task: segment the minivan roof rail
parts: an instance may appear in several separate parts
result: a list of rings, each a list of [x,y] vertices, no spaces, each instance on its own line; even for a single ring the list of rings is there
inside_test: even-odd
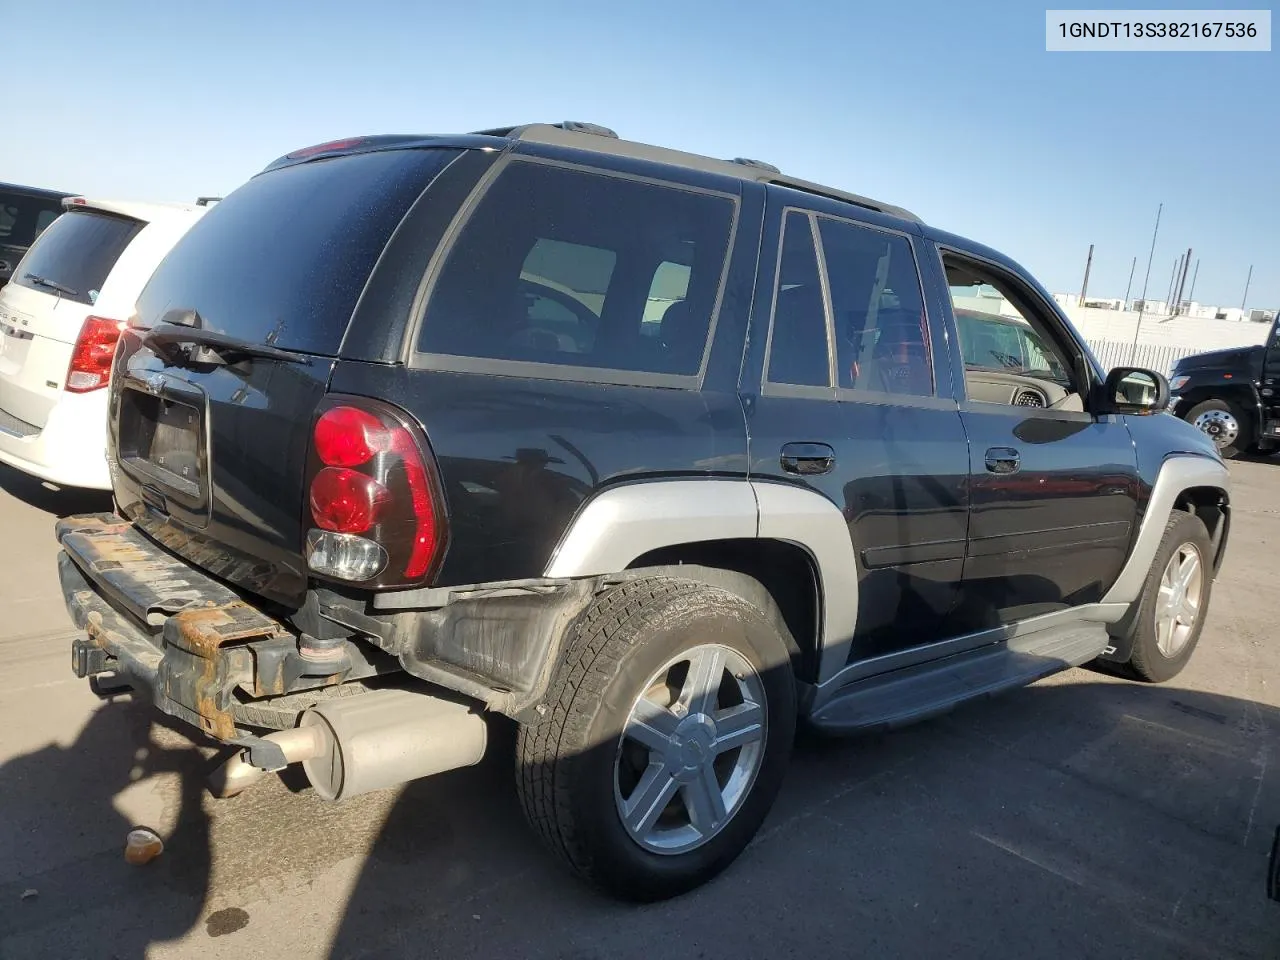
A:
[[[920,218],[906,209],[846,191],[783,174],[777,167],[761,161],[742,158],[723,160],[692,153],[622,139],[611,129],[597,124],[572,121],[558,123],[535,123],[473,132],[480,135],[570,147],[602,153],[669,164],[788,188],[854,205],[909,221],[920,222]]]

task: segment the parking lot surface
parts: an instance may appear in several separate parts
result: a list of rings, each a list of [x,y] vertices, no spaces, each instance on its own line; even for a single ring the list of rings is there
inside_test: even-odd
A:
[[[202,788],[214,754],[140,703],[101,703],[69,671],[70,626],[58,591],[52,525],[56,515],[110,508],[100,497],[54,492],[0,466],[0,907],[0,958],[512,957],[549,958],[815,957],[1268,958],[1280,957],[1280,906],[1264,898],[1264,869],[1280,810],[1280,653],[1275,559],[1280,548],[1280,462],[1236,462],[1232,543],[1199,648],[1187,671],[1166,686],[1143,686],[1080,669],[890,735],[837,742],[802,737],[784,792],[759,837],[736,865],[711,885],[676,901],[639,908],[606,900],[564,874],[524,827],[514,795],[512,737],[504,728],[481,766],[333,805],[319,800],[296,777],[274,778],[231,800],[212,800]],[[126,832],[134,825],[149,825],[166,838],[165,854],[143,868],[122,860]]]

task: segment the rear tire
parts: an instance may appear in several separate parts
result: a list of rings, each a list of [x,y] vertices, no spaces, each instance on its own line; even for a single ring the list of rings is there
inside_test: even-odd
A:
[[[657,576],[629,582],[601,594],[574,627],[562,662],[548,690],[544,719],[520,728],[517,745],[517,781],[524,814],[545,843],[581,876],[619,897],[641,901],[661,900],[695,888],[724,870],[748,845],[774,801],[789,760],[796,723],[796,692],[785,640],[759,609],[736,595],[692,581]]]
[[[1187,412],[1184,418],[1212,438],[1220,455],[1225,459],[1230,459],[1252,448],[1255,442],[1253,426],[1246,413],[1233,402],[1215,398],[1199,402]]]
[[[1212,584],[1212,544],[1204,523],[1195,515],[1176,509],[1170,518],[1145,583],[1137,611],[1130,628],[1132,645],[1130,658],[1122,669],[1130,677],[1148,682],[1164,682],[1173,678],[1186,666],[1198,642],[1208,608]],[[1179,584],[1184,577],[1188,582]]]

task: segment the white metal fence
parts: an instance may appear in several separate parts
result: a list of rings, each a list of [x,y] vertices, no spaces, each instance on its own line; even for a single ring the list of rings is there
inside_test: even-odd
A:
[[[1135,349],[1132,342],[1089,340],[1088,345],[1106,371],[1119,366],[1133,366],[1154,370],[1167,376],[1171,374],[1174,364],[1183,357],[1202,352],[1200,348],[1164,344],[1138,343]]]

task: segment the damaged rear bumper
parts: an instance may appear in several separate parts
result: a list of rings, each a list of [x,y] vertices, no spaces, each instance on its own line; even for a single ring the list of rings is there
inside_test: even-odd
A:
[[[363,679],[394,672],[455,692],[518,720],[535,715],[571,625],[599,591],[619,578],[525,581],[432,588],[375,595],[364,601],[321,589],[310,590],[305,607],[279,618],[151,540],[133,524],[111,513],[61,519],[56,528],[63,551],[58,560],[63,593],[71,617],[87,635],[72,644],[72,666],[78,676],[94,678],[98,688],[130,687],[149,696],[158,708],[226,742],[243,742],[251,728],[286,729],[294,726],[303,711],[321,700],[364,691]],[[306,656],[318,642],[341,651],[341,659],[309,660]]]
[[[148,696],[161,711],[195,725],[210,736],[228,742],[243,742],[250,727],[284,728],[292,725],[299,712],[318,697],[288,697],[294,691],[327,687],[377,672],[368,662],[345,660],[318,666],[307,662],[298,654],[297,637],[286,625],[247,603],[227,586],[206,576],[153,543],[129,523],[110,513],[66,518],[57,523],[56,532],[63,549],[58,559],[62,592],[71,618],[87,635],[72,642],[72,670],[80,677],[108,677],[107,688],[129,687]]]

